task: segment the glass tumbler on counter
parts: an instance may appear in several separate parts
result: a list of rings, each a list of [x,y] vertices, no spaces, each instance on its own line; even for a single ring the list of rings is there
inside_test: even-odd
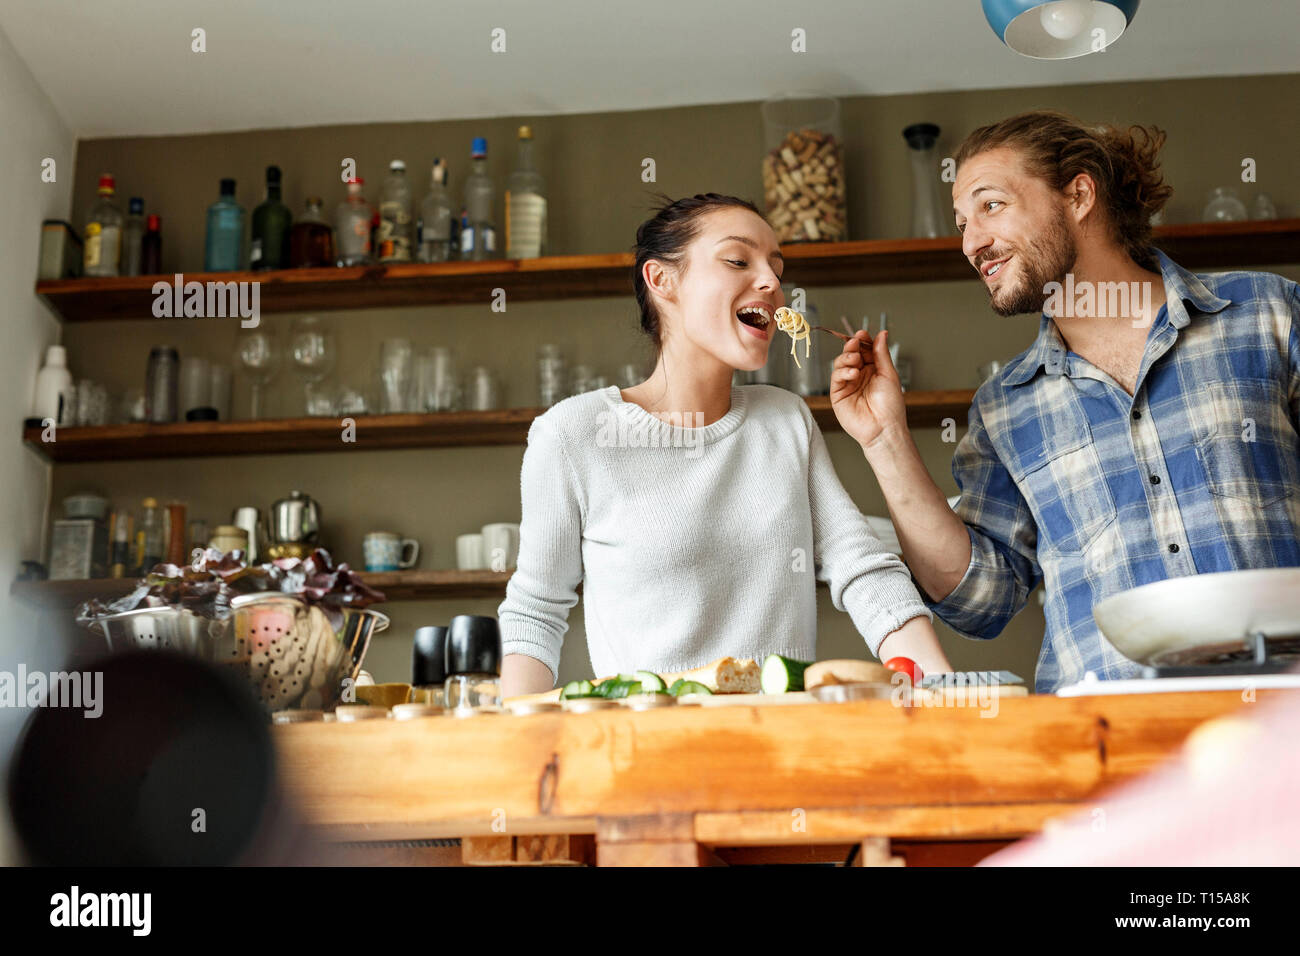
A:
[[[566,363],[560,346],[553,344],[544,344],[538,348],[538,386],[539,406],[550,407],[568,396],[566,367]]]
[[[412,411],[413,375],[413,347],[408,339],[389,339],[381,344],[378,372],[379,411],[382,415]]]
[[[766,100],[761,107],[767,153],[762,162],[762,170],[767,217],[781,243],[804,241],[840,241],[848,238],[844,154],[839,101],[831,96],[812,94],[791,94]]]

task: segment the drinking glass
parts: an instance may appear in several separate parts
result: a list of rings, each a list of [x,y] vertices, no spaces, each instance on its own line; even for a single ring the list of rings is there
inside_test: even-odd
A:
[[[559,345],[545,344],[537,349],[539,404],[543,407],[549,407],[568,396],[566,369],[565,359]]]
[[[415,406],[417,411],[430,412],[452,411],[459,407],[460,389],[452,351],[444,346],[421,351],[416,361]]]
[[[294,321],[290,329],[288,352],[295,370],[304,381],[304,407],[309,415],[314,413],[309,409],[314,406],[319,409],[324,401],[320,390],[313,391],[313,387],[324,380],[333,371],[337,354],[335,334],[327,324],[315,316],[304,316]],[[332,409],[322,413],[328,415],[333,414]]]
[[[273,335],[266,328],[242,330],[237,337],[234,359],[238,368],[242,369],[250,384],[250,419],[260,419],[264,413],[264,387],[274,379],[280,367],[281,356],[280,349]]]
[[[500,404],[499,397],[499,390],[490,369],[484,366],[477,366],[470,371],[468,390],[468,405],[471,410],[478,411],[484,411],[498,408]]]
[[[381,346],[378,375],[379,383],[380,414],[412,411],[413,351],[410,341],[405,339],[391,339],[383,342]]]

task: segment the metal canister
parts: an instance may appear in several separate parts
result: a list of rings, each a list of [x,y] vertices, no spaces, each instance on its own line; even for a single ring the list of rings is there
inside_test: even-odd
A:
[[[177,421],[178,415],[179,356],[176,348],[169,346],[156,346],[151,349],[147,367],[145,397],[146,401],[146,420],[152,423],[165,423]]]

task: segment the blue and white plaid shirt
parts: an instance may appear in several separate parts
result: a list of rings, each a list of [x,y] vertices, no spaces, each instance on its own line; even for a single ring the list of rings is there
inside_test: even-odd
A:
[[[1167,300],[1152,323],[1133,397],[1090,362],[1069,351],[1054,322],[1044,314],[1035,343],[977,391],[966,433],[955,452],[952,471],[963,494],[955,510],[967,525],[974,553],[964,577],[949,596],[928,605],[955,630],[973,639],[997,637],[1040,581],[1045,582],[1046,635],[1038,661],[1035,690],[1049,693],[1094,671],[1102,679],[1132,677],[1140,670],[1102,637],[1091,611],[1101,599],[1140,585],[1177,576],[1242,569],[1300,566],[1300,284],[1270,273],[1193,274],[1158,254]]]

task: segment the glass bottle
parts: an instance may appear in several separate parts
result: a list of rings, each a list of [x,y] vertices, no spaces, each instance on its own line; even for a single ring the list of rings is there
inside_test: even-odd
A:
[[[912,207],[911,236],[915,238],[935,238],[948,234],[951,215],[944,216],[941,212],[943,206],[939,195],[940,167],[934,148],[941,130],[937,125],[930,123],[917,123],[904,128],[903,135],[908,143],[912,177]]]
[[[412,261],[412,193],[404,162],[400,160],[393,160],[381,188],[379,211],[380,221],[376,252],[379,261],[384,263]]]
[[[431,171],[430,190],[422,203],[419,233],[419,246],[418,257],[420,262],[441,262],[449,260],[452,223],[452,209],[446,185],[446,163],[440,158],[435,158]]]
[[[109,277],[118,275],[119,271],[123,218],[121,210],[114,201],[115,181],[113,175],[105,174],[100,177],[97,190],[98,198],[88,213],[83,252],[83,271],[86,276]]]
[[[142,275],[142,242],[145,231],[145,220],[143,214],[144,200],[138,197],[132,197],[129,201],[129,215],[126,221],[123,238],[122,267],[122,275],[137,276]]]
[[[362,194],[364,180],[358,176],[347,181],[347,196],[336,208],[337,265],[341,267],[372,264],[371,226],[372,210]]]
[[[487,172],[487,147],[485,137],[475,137],[472,142],[472,170],[466,181],[465,193],[468,224],[461,233],[461,257],[466,260],[483,261],[493,257],[496,249],[494,229],[492,219],[494,192],[492,182]]]
[[[156,498],[148,497],[142,500],[142,512],[137,531],[137,565],[135,571],[137,576],[144,576],[157,564],[163,560],[164,552],[164,536],[163,519]]]
[[[220,199],[208,208],[205,251],[205,271],[235,271],[241,269],[245,222],[245,212],[235,199],[236,181],[232,178],[223,178],[220,182]]]
[[[306,202],[306,212],[291,226],[290,239],[289,266],[293,268],[304,268],[334,266],[335,261],[333,229],[324,219],[322,198],[309,196]]]
[[[536,170],[534,160],[534,147],[531,127],[524,125],[518,129],[518,155],[516,168],[509,177],[506,194],[506,256],[511,259],[534,258],[543,255],[546,247],[547,207],[543,177]]]
[[[291,211],[281,200],[282,176],[280,167],[272,165],[266,168],[266,199],[255,208],[252,217],[252,239],[250,253],[250,268],[254,270],[267,270],[287,268],[289,263],[289,238],[292,221]]]
[[[141,275],[156,275],[161,273],[161,251],[160,216],[151,214],[147,217],[146,226],[146,231],[141,241]]]

